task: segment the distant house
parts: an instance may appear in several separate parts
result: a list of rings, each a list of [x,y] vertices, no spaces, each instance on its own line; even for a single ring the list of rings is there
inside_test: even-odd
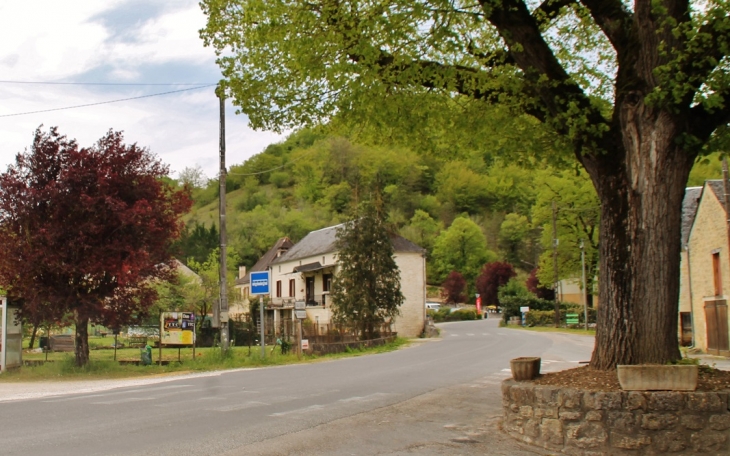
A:
[[[273,261],[274,261],[287,252],[295,244],[287,237],[283,237],[278,240],[254,265],[248,272],[245,266],[239,267],[239,276],[234,283],[234,287],[238,292],[235,312],[231,308],[231,315],[245,313],[247,313],[250,301],[250,273],[264,271],[268,270]]]
[[[695,347],[712,354],[730,355],[730,338],[727,305],[727,292],[730,285],[730,257],[728,249],[728,213],[724,203],[724,188],[721,180],[708,180],[700,190],[688,189],[686,194],[684,208],[686,218],[683,222],[683,243],[680,294],[680,332],[691,328]],[[691,225],[689,232],[685,231],[686,223]]]
[[[689,253],[688,246],[690,234],[694,222],[698,207],[699,200],[702,193],[703,187],[691,187],[686,189],[682,207],[681,247],[680,260],[680,284],[679,307],[679,318],[678,327],[680,340],[680,344],[684,346],[692,346],[693,336],[692,301],[692,290],[690,284],[690,265],[688,259]]]
[[[338,272],[338,263],[336,241],[337,226],[334,226],[311,232],[286,252],[271,263],[271,292],[270,310],[276,326],[278,320],[292,318],[295,301],[304,301],[306,305],[307,318],[314,323],[329,324],[332,316],[330,294],[334,275]],[[395,253],[395,261],[400,271],[401,287],[405,300],[400,309],[401,315],[396,318],[394,326],[399,335],[406,337],[416,337],[423,331],[425,320],[426,283],[425,276],[425,250],[400,236],[394,235],[391,240]]]

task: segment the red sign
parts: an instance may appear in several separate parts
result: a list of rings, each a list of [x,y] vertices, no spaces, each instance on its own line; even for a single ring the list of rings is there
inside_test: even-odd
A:
[[[477,313],[481,313],[481,297],[477,297],[476,299],[476,303]]]

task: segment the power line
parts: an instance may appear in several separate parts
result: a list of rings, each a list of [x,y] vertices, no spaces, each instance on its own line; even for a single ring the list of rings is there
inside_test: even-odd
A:
[[[257,172],[249,173],[239,173],[227,172],[226,175],[243,176],[251,176],[263,174],[271,172],[280,169],[284,168],[312,154],[316,149],[311,149],[311,150],[292,160],[291,160],[284,164],[267,170]]]
[[[80,85],[103,86],[196,86],[212,84],[207,82],[193,83],[124,83],[90,82],[69,82],[47,81],[27,81],[5,80],[0,80],[0,83],[5,84],[25,84],[48,85]]]
[[[78,105],[56,108],[34,111],[0,115],[0,118],[34,114],[79,108],[120,102],[125,101],[147,98],[164,95],[177,93],[195,90],[203,88],[216,86],[218,84],[210,84],[196,87],[165,92],[145,95],[120,99],[110,100],[99,102]]]

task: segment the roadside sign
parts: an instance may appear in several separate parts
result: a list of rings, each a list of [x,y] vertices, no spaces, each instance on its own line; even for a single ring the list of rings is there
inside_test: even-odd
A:
[[[294,310],[296,318],[303,320],[307,318],[306,310]]]
[[[294,304],[294,308],[297,309],[305,309],[306,307],[306,302],[304,301],[295,301]]]
[[[251,295],[265,295],[270,294],[270,276],[269,271],[261,271],[259,272],[251,272],[250,276],[251,286]]]
[[[162,312],[161,317],[162,332],[161,335],[161,344],[166,345],[193,345],[195,340],[195,314],[191,312]]]
[[[520,308],[520,312],[523,313],[529,312],[530,310],[529,306],[523,306],[521,307]]]
[[[309,348],[309,344],[308,339],[302,339],[301,342],[301,346],[302,350],[308,350]]]

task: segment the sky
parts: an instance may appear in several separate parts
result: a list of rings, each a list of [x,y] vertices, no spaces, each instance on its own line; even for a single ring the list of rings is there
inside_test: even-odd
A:
[[[196,87],[188,85],[131,85],[127,86],[30,84],[36,82],[152,84],[183,83],[217,84],[221,77],[213,49],[205,47],[198,34],[206,19],[196,0],[76,0],[72,2],[53,0],[33,0],[17,2],[0,1],[0,151],[0,172],[13,163],[17,154],[29,148],[36,128],[57,126],[62,134],[77,140],[81,146],[91,146],[110,129],[124,132],[126,142],[147,147],[170,167],[172,176],[187,167],[201,166],[209,178],[218,174],[219,102],[212,86],[178,93],[78,108],[22,115],[18,114],[135,97]],[[250,130],[245,115],[236,115],[230,100],[226,103],[226,141],[227,165],[239,164],[268,145],[285,139],[276,133]]]

